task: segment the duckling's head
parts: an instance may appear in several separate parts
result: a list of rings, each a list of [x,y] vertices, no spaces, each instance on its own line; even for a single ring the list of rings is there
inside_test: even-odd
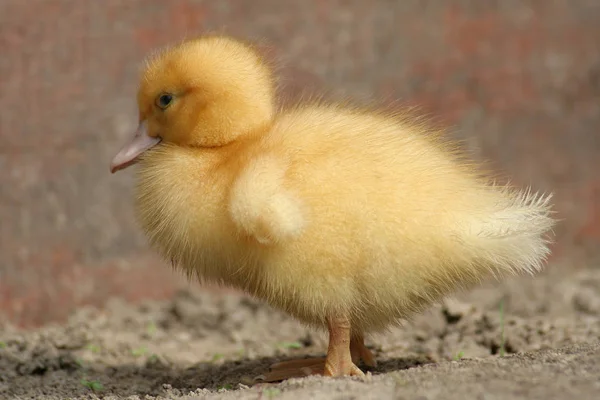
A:
[[[142,153],[162,142],[185,147],[216,147],[228,144],[245,135],[270,123],[274,113],[274,88],[271,71],[257,52],[249,45],[228,37],[216,36],[206,36],[200,38],[187,40],[178,45],[162,51],[149,59],[143,71],[137,98],[139,111],[139,125],[131,142],[125,145],[111,162],[111,169],[113,173],[134,163]]]

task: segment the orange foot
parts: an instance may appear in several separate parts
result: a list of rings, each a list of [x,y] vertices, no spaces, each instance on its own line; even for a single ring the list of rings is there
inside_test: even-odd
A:
[[[336,319],[329,322],[329,334],[330,338],[327,357],[319,357],[293,360],[277,363],[272,365],[268,373],[258,378],[262,381],[267,382],[275,382],[297,377],[305,377],[311,375],[321,375],[333,377],[348,376],[364,376],[364,374],[356,365],[361,359],[368,366],[375,366],[376,362],[370,350],[365,347],[362,336],[357,337],[350,340],[350,330],[349,325],[345,319]]]
[[[268,373],[259,377],[259,381],[270,382],[277,382],[292,378],[304,377],[312,375],[318,375],[334,377],[347,376],[364,376],[364,373],[351,361],[348,363],[328,363],[325,357],[315,357],[313,358],[299,359],[281,362],[272,365]]]
[[[362,336],[352,337],[350,344],[350,349],[352,360],[355,364],[359,364],[361,360],[366,366],[371,367],[376,367],[377,363],[372,353],[364,344],[364,339]]]

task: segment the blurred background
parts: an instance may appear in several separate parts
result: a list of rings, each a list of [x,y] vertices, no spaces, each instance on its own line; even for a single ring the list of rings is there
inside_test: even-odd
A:
[[[134,301],[146,298],[164,298],[185,282],[148,250],[132,216],[132,171],[110,176],[109,161],[136,126],[135,92],[140,64],[152,49],[207,31],[216,31],[260,41],[281,67],[285,95],[292,97],[309,88],[360,98],[384,98],[418,106],[453,129],[450,133],[463,140],[476,157],[493,161],[493,166],[521,185],[530,185],[537,190],[556,192],[555,207],[563,221],[556,230],[557,240],[549,268],[597,268],[600,254],[600,1],[596,0],[378,0],[301,0],[210,0],[114,0],[92,1],[68,0],[0,0],[0,295],[0,315],[21,327],[61,320],[82,304],[102,304],[113,295]]]

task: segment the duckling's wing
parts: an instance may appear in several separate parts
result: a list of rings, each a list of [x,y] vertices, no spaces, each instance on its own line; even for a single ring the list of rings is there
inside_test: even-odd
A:
[[[284,187],[283,180],[286,170],[285,164],[274,155],[262,155],[249,163],[239,175],[233,185],[229,205],[229,211],[235,224],[242,233],[250,236],[262,244],[274,244],[299,235],[305,226],[305,218],[302,211],[300,201]]]

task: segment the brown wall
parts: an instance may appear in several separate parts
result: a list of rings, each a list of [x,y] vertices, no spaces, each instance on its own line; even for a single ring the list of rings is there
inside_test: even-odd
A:
[[[131,171],[111,176],[107,169],[111,157],[136,124],[134,97],[139,62],[150,49],[208,29],[227,32],[265,41],[291,66],[292,85],[317,82],[353,96],[386,96],[421,105],[457,128],[457,134],[480,156],[491,159],[519,184],[532,184],[536,189],[556,191],[556,206],[565,222],[557,229],[558,241],[553,262],[564,261],[573,269],[598,261],[600,238],[600,7],[599,0],[478,0],[328,1],[234,0],[229,1],[159,0],[0,0],[0,295],[0,312],[18,324],[30,325],[66,316],[77,304],[100,303],[112,294],[132,299],[167,296],[177,284],[172,272],[149,253],[133,221],[131,206]]]

